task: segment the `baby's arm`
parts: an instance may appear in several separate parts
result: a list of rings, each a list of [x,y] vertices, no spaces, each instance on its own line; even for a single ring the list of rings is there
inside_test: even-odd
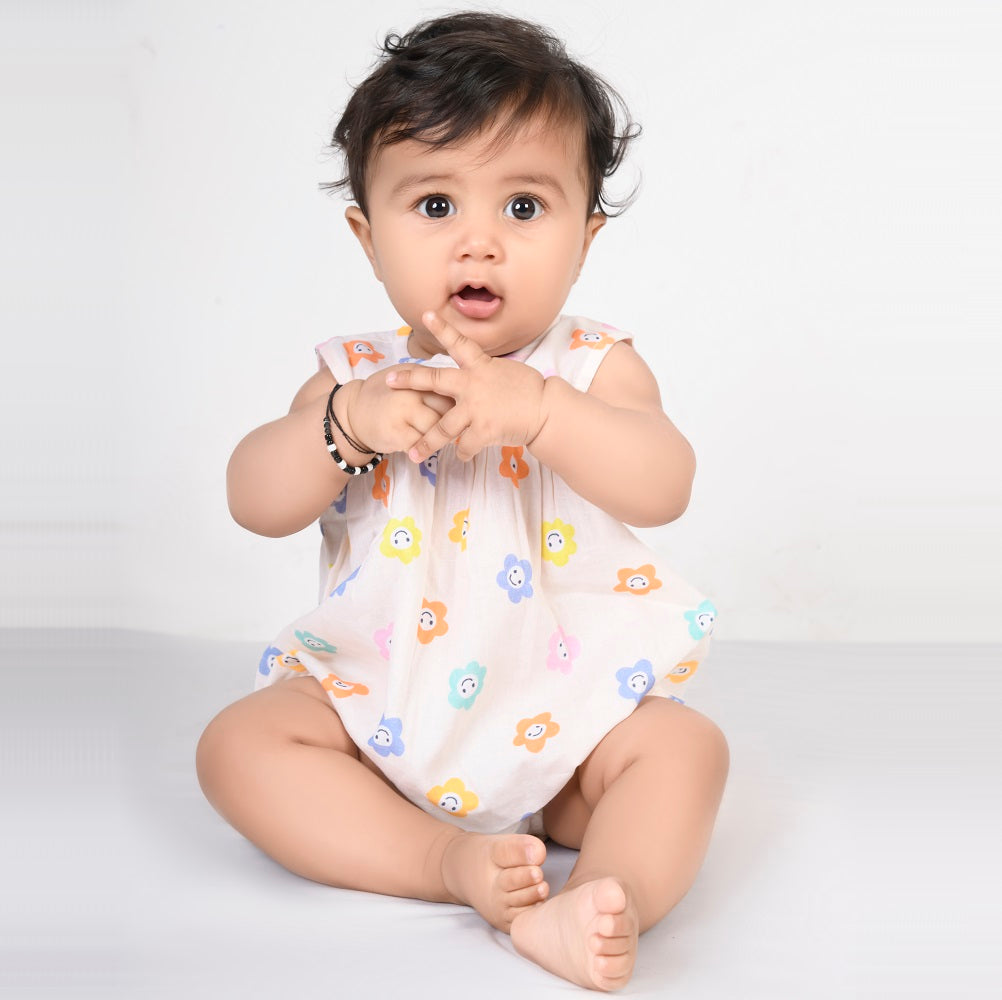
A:
[[[291,534],[313,523],[335,499],[351,476],[336,465],[326,447],[323,424],[328,397],[336,381],[326,367],[310,378],[298,391],[287,415],[255,429],[240,442],[232,454],[227,471],[227,495],[231,514],[239,524],[258,534],[275,537]],[[453,405],[451,400],[416,391],[397,393],[386,386],[386,369],[361,380],[348,381],[334,398],[335,415],[350,436],[384,454],[409,448]],[[350,464],[363,465],[373,457],[352,448],[335,427],[333,434],[340,454]]]
[[[488,445],[527,445],[533,455],[563,478],[579,494],[617,518],[638,527],[664,524],[680,516],[687,506],[696,464],[691,446],[663,412],[657,382],[647,366],[630,346],[621,342],[610,349],[587,392],[581,392],[559,377],[544,378],[524,363],[488,356],[473,342],[429,312],[424,318],[435,336],[459,365],[459,369],[403,367],[394,376],[391,385],[435,391],[456,400],[456,406],[407,452],[413,461],[422,461],[448,441],[458,438],[456,455],[466,460]]]
[[[663,412],[657,383],[649,368],[629,344],[620,341],[609,350],[586,393],[578,390],[559,377],[546,378],[543,391],[543,423],[528,446],[531,454],[561,476],[577,493],[621,520],[640,527],[665,524],[681,516],[687,507],[695,471],[695,455],[689,443]]]

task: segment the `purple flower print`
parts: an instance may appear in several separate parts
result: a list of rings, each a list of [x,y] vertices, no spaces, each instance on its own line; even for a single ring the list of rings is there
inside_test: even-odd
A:
[[[524,598],[531,598],[533,594],[533,589],[531,584],[532,568],[529,560],[520,560],[513,554],[508,554],[505,560],[504,569],[498,573],[496,579],[499,586],[506,591],[509,599],[512,603],[517,604]]]

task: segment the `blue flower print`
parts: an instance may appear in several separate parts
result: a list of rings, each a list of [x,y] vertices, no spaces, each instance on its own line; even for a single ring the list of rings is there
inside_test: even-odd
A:
[[[384,758],[390,755],[401,756],[404,752],[404,744],[401,737],[402,731],[402,721],[398,718],[387,718],[383,715],[375,733],[367,740],[368,744],[379,755]]]
[[[465,668],[458,668],[450,674],[449,683],[450,687],[449,702],[454,708],[467,710],[471,708],[483,687],[486,672],[486,668],[475,661],[471,661]]]
[[[344,514],[346,510],[347,500],[347,484],[331,505],[336,512],[340,514]]]
[[[337,653],[337,647],[325,640],[316,636],[309,632],[298,629],[295,633],[297,640],[304,646],[313,652],[332,653]]]
[[[360,570],[360,565],[332,591],[330,595],[332,597],[339,597],[343,596],[347,585],[350,581],[354,580]]]
[[[282,655],[282,651],[278,647],[270,646],[264,652],[259,663],[258,672],[263,676],[269,676],[273,668],[276,664],[276,658]]]
[[[506,591],[510,601],[515,604],[519,603],[523,597],[530,598],[534,595],[531,583],[532,569],[530,562],[526,560],[520,560],[513,554],[508,554],[505,560],[504,569],[498,573],[496,579],[499,586]]]
[[[421,476],[429,480],[432,487],[436,486],[438,462],[438,453],[436,452],[419,465],[419,469]]]
[[[616,678],[620,683],[618,694],[624,698],[633,699],[639,702],[654,684],[653,670],[650,661],[643,659],[636,662],[635,666],[623,668],[617,671]]]
[[[717,614],[715,606],[708,600],[704,600],[695,611],[685,611],[684,618],[689,622],[689,633],[692,638],[698,640],[712,633]]]
[[[419,358],[408,356],[404,356],[398,359],[398,363],[404,364],[402,363],[424,364],[427,359]]]

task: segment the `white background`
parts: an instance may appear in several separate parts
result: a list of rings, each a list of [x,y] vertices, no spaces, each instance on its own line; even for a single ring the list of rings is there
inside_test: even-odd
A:
[[[1001,641],[998,426],[1002,311],[1002,6],[968,2],[593,2],[503,3],[502,9],[547,23],[622,92],[645,131],[619,181],[622,192],[640,175],[640,199],[602,232],[567,308],[636,332],[636,345],[659,376],[667,411],[692,441],[700,463],[691,507],[680,521],[645,535],[678,569],[717,601],[722,639]],[[281,414],[314,366],[312,345],[330,335],[393,328],[398,322],[342,220],[344,202],[316,189],[341,169],[323,150],[339,109],[372,62],[381,35],[451,8],[408,3],[345,4],[331,0],[192,0],[74,3],[6,0],[0,13],[0,138],[3,142],[0,255],[3,348],[0,624],[34,627],[109,626],[262,641],[315,600],[317,531],[278,541],[251,536],[228,519],[224,491],[225,461],[244,432]],[[630,475],[608,456],[609,474]]]

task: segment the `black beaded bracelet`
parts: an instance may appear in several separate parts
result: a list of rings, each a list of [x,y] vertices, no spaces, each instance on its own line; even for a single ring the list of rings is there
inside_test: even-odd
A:
[[[333,397],[342,385],[336,383],[328,399],[327,412],[323,421],[324,432],[327,449],[338,467],[351,476],[358,476],[372,471],[383,460],[383,455],[379,453],[373,453],[367,448],[358,444],[351,439],[340,425],[333,413]],[[332,422],[339,430],[351,447],[360,452],[373,454],[373,458],[363,466],[352,466],[340,455],[333,437],[331,426]]]
[[[353,448],[357,451],[364,454],[376,454],[375,450],[360,443],[348,435],[338,420],[333,409],[333,401],[336,394],[343,385],[336,382],[328,398],[326,414],[333,426],[337,428],[348,443]]]

